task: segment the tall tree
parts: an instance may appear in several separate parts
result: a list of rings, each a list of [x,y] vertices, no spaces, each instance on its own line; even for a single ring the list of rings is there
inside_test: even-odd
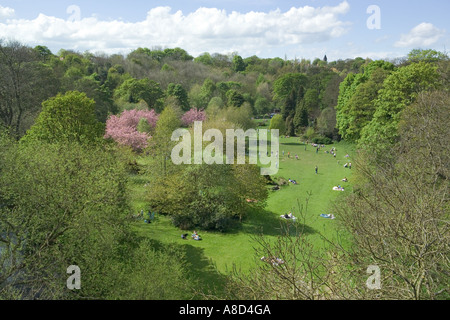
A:
[[[283,107],[282,110],[283,119],[286,120],[289,115],[294,115],[296,107],[299,101],[303,99],[305,89],[307,81],[307,77],[303,74],[289,73],[282,76],[275,81],[273,86],[274,94],[274,100],[281,102]]]
[[[246,65],[242,57],[238,55],[236,55],[233,57],[232,64],[233,70],[236,72],[241,72],[245,71],[246,67]]]
[[[172,167],[170,159],[172,150],[176,143],[171,140],[173,132],[182,127],[181,117],[177,107],[172,105],[167,105],[159,117],[158,121],[155,128],[155,132],[150,144],[150,149],[155,160],[155,166],[154,170],[161,172],[166,176]]]
[[[182,111],[186,112],[190,110],[190,105],[187,92],[186,91],[181,84],[178,84],[170,83],[167,89],[167,96],[172,97],[174,97],[178,103],[179,107],[183,110]]]
[[[5,44],[0,40],[0,123],[4,126],[10,128],[10,132],[17,138],[20,138],[31,125],[34,118],[40,110],[39,106],[45,99],[56,94],[58,87],[58,83],[50,67],[40,60],[38,53],[34,50],[17,42],[10,42]]]

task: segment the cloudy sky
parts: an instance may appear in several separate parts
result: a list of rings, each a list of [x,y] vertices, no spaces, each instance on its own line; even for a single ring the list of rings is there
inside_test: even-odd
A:
[[[262,58],[278,57],[291,59],[296,58],[312,59],[326,55],[331,60],[359,57],[382,58],[404,57],[411,49],[418,48],[446,51],[450,46],[450,20],[448,16],[450,9],[450,1],[446,0],[230,0],[146,0],[110,1],[64,0],[53,1],[17,0],[0,0],[0,39],[17,40],[28,45],[45,45],[55,53],[62,49],[71,49],[82,52],[127,53],[139,47],[156,48],[181,47],[195,57],[205,52],[226,54],[236,52],[245,57],[256,55]]]

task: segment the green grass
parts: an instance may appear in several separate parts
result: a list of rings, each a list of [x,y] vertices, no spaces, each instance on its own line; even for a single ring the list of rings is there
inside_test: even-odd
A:
[[[280,234],[279,229],[282,221],[279,216],[291,211],[298,216],[298,203],[305,206],[305,199],[309,197],[306,215],[306,229],[314,244],[320,247],[324,245],[321,239],[320,234],[331,240],[336,242],[336,220],[321,219],[320,214],[325,213],[333,213],[331,204],[337,197],[352,191],[352,178],[351,170],[344,168],[344,164],[349,160],[345,158],[346,154],[353,155],[353,145],[341,143],[328,146],[317,154],[315,148],[310,145],[306,146],[297,138],[280,138],[280,170],[274,179],[281,177],[295,180],[300,184],[284,186],[280,191],[270,191],[266,209],[259,212],[251,212],[240,228],[225,233],[197,230],[201,235],[204,241],[181,240],[182,231],[174,227],[169,218],[159,215],[156,222],[149,224],[138,222],[133,224],[134,229],[140,236],[147,237],[165,244],[174,244],[183,246],[187,253],[187,258],[193,272],[203,283],[211,285],[220,284],[221,276],[232,269],[233,264],[243,271],[249,271],[259,260],[254,254],[254,243],[251,238],[262,230],[264,234],[270,237],[275,237]],[[146,181],[144,177],[131,176],[130,188],[134,213],[138,213],[141,209],[146,208],[145,193],[145,187]],[[324,150],[330,150],[333,146],[337,148],[337,155],[336,159],[330,154],[326,154]],[[345,192],[332,191],[332,187],[341,185],[347,188]],[[345,177],[349,178],[349,183],[344,183],[340,181]],[[314,173],[316,164],[319,168],[319,174]],[[289,160],[287,156],[288,152],[292,153]],[[281,155],[284,149],[286,156]],[[299,160],[294,159],[297,153]]]

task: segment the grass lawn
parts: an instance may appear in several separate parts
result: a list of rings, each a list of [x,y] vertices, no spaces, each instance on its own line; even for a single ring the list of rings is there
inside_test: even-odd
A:
[[[282,177],[287,180],[292,179],[297,181],[298,185],[291,184],[284,186],[278,191],[270,191],[266,209],[261,212],[251,212],[241,228],[224,233],[197,230],[202,237],[204,241],[181,240],[182,231],[172,226],[168,218],[161,216],[152,224],[141,222],[134,223],[133,227],[139,235],[167,244],[176,244],[184,247],[193,273],[205,284],[213,285],[220,284],[221,275],[226,274],[235,265],[243,271],[248,271],[255,264],[260,262],[259,257],[255,256],[251,237],[262,230],[264,234],[270,237],[276,237],[279,233],[280,224],[283,220],[278,217],[286,213],[298,214],[298,202],[305,206],[305,200],[310,192],[306,217],[306,223],[309,235],[318,246],[323,246],[319,233],[331,240],[336,240],[336,230],[335,225],[337,221],[321,218],[319,214],[328,214],[333,213],[331,203],[336,198],[352,190],[352,177],[351,170],[343,167],[345,163],[351,161],[354,150],[352,145],[344,143],[339,143],[327,146],[318,153],[315,148],[310,145],[306,146],[297,138],[280,138],[280,156],[279,173],[272,178]],[[133,210],[137,213],[146,206],[145,197],[145,178],[138,176],[132,176],[130,182]],[[337,150],[337,158],[324,151],[329,150],[334,146]],[[340,185],[345,187],[345,192],[333,191],[333,187]],[[346,176],[350,181],[346,183],[341,181]],[[318,174],[314,173],[317,165],[319,169]],[[345,158],[346,154],[350,154],[350,159]],[[291,157],[286,156],[290,151]],[[300,157],[296,160],[295,155]]]

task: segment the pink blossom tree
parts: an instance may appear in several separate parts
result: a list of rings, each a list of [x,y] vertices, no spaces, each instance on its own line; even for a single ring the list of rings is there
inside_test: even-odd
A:
[[[182,120],[183,125],[188,126],[195,122],[196,121],[205,121],[206,119],[206,112],[203,110],[199,110],[195,108],[193,108],[184,114],[181,120]]]
[[[106,133],[104,137],[106,139],[110,138],[122,145],[130,146],[132,148],[136,151],[142,150],[148,146],[148,140],[152,137],[146,132],[139,132],[137,128],[141,119],[146,119],[149,125],[153,128],[155,127],[158,120],[158,116],[154,110],[126,110],[120,115],[116,116],[114,115],[109,117],[106,124]]]

